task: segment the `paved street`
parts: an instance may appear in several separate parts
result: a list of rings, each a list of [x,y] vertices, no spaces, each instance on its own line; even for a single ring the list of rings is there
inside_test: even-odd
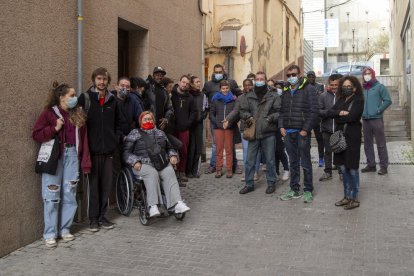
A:
[[[387,176],[380,176],[375,173],[361,175],[360,199],[362,207],[349,211],[334,206],[334,202],[343,196],[342,186],[337,173],[332,181],[322,182],[317,181],[323,170],[314,164],[315,199],[313,203],[305,204],[301,199],[283,202],[278,199],[279,195],[288,188],[288,183],[278,183],[276,194],[268,195],[264,193],[266,186],[262,175],[255,192],[245,195],[239,195],[238,191],[242,186],[239,174],[230,180],[223,178],[217,181],[213,175],[203,175],[200,179],[193,180],[181,191],[192,210],[181,223],[172,217],[157,220],[149,226],[143,226],[138,222],[137,210],[129,217],[120,216],[113,207],[109,215],[117,224],[116,229],[102,231],[92,234],[81,225],[76,225],[76,240],[68,243],[59,242],[57,249],[46,249],[41,239],[0,259],[0,275],[198,275],[414,275],[414,165],[391,165]],[[390,163],[408,163],[401,151],[407,144],[390,145]]]

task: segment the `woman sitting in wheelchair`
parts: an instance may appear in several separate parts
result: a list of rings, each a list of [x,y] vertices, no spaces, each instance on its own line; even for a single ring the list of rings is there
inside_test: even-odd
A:
[[[178,164],[178,154],[172,147],[165,133],[155,127],[154,116],[150,111],[143,111],[139,117],[140,128],[135,129],[130,132],[125,141],[124,152],[123,157],[125,162],[132,167],[134,175],[139,177],[143,180],[147,193],[147,200],[149,208],[149,216],[152,217],[160,215],[157,205],[163,203],[160,184],[161,183],[165,195],[166,201],[167,209],[174,207],[174,212],[178,214],[187,212],[191,209],[183,202],[180,194],[179,185],[172,165]]]

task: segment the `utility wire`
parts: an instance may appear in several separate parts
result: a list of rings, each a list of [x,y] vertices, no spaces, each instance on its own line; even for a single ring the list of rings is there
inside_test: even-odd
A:
[[[352,1],[353,0],[349,0],[345,1],[345,2],[334,5],[331,6],[326,8],[327,9],[322,9],[310,11],[304,12],[302,13],[304,14],[318,12],[324,12],[328,11],[333,8],[346,4]]]

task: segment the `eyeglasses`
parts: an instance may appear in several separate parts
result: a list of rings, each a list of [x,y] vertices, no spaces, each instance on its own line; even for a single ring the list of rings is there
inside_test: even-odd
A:
[[[292,74],[287,74],[288,79],[290,77],[295,77],[299,74],[297,73],[290,73]]]
[[[342,86],[342,89],[353,89],[353,86]]]

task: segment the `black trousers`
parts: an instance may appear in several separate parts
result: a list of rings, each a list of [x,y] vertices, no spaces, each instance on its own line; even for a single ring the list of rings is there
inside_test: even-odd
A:
[[[318,151],[319,159],[325,158],[324,157],[324,142],[322,134],[320,127],[320,124],[319,124],[313,128],[313,129],[318,146]]]
[[[108,197],[112,186],[113,176],[113,155],[92,155],[91,158],[92,164],[92,168],[91,173],[89,176],[89,206],[88,210],[89,218],[90,222],[97,222],[101,221],[104,217],[106,213],[108,205]]]
[[[276,131],[276,145],[275,150],[276,148],[275,154],[275,158],[276,172],[279,176],[280,172],[279,167],[280,162],[282,163],[284,171],[289,171],[289,167],[287,154],[285,150],[285,144],[283,140],[282,141],[282,136],[280,132],[281,131]]]
[[[188,156],[186,172],[188,174],[198,175],[199,164],[202,152],[203,140],[203,122],[199,122],[191,128],[190,129],[190,136],[188,152]]]

